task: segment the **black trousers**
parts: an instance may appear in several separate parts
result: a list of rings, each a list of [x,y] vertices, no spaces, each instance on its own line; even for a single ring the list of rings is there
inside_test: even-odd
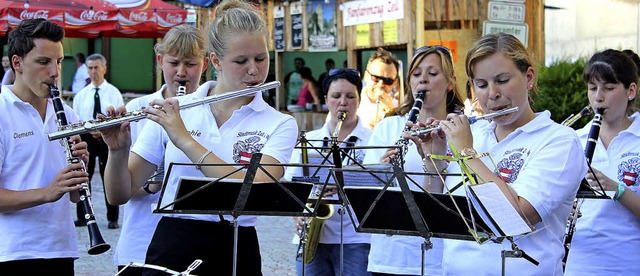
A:
[[[0,274],[5,275],[62,275],[72,276],[75,274],[74,269],[74,262],[73,258],[55,258],[53,259],[31,259],[11,261],[4,262],[0,262]]]
[[[82,134],[81,139],[86,142],[88,147],[87,149],[90,155],[89,163],[87,164],[86,168],[89,175],[90,183],[94,174],[96,158],[98,158],[100,174],[104,188],[104,173],[108,157],[108,148],[102,139],[96,139],[91,136],[91,134]],[[110,205],[107,201],[106,194],[104,194],[107,212],[107,220],[117,222],[119,215],[119,206]],[[78,203],[76,208],[78,219],[84,222],[84,214],[81,203]],[[91,185],[89,185],[89,189],[91,192]]]
[[[147,251],[145,263],[165,267],[180,272],[184,271],[194,260],[200,259],[204,262],[192,273],[196,275],[232,275],[233,267],[233,239],[234,228],[227,223],[220,223],[196,220],[163,217],[159,223]],[[257,235],[255,227],[239,227],[238,242],[237,275],[250,276],[261,275],[261,259]],[[163,276],[167,273],[151,269],[144,269],[143,276],[154,275]]]

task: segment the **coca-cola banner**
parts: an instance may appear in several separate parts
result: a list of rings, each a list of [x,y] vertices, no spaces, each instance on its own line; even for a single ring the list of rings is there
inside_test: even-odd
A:
[[[116,37],[162,37],[170,28],[184,23],[186,16],[186,10],[159,0],[31,0],[27,3],[7,0],[0,0],[0,35],[5,36],[6,32],[18,25],[23,19],[38,18],[43,18],[65,27],[65,36],[70,37],[96,37],[100,35]]]
[[[21,2],[4,0],[0,0],[0,35],[6,35],[6,32],[15,27],[23,20],[27,19],[40,18],[46,19],[64,27],[66,37],[94,37],[99,35],[101,31],[114,30],[118,27],[117,22],[117,7],[101,0],[78,0],[74,1],[62,0],[33,0]]]
[[[120,27],[116,32],[110,32],[106,35],[112,36],[149,37],[162,37],[170,28],[184,23],[186,18],[187,11],[178,7],[164,2],[160,0],[104,0],[113,4],[119,8],[118,16],[118,20]]]

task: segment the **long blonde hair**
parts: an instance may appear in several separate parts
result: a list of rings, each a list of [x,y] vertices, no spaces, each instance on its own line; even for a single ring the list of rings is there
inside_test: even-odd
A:
[[[464,106],[462,98],[455,80],[455,73],[450,51],[442,46],[425,46],[418,49],[415,53],[408,68],[407,81],[405,84],[405,91],[407,91],[404,102],[397,108],[386,115],[406,115],[411,109],[415,101],[409,82],[413,72],[427,55],[431,54],[435,54],[439,55],[444,76],[445,76],[448,82],[453,84],[453,88],[452,91],[448,91],[446,98],[447,108],[447,112],[450,113],[460,112]]]

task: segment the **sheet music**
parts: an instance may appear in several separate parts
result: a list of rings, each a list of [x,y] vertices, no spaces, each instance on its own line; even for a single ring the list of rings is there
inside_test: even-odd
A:
[[[505,236],[515,236],[529,233],[533,230],[524,220],[502,192],[494,181],[477,185],[469,185],[466,187],[472,191],[467,191],[468,198],[469,196],[472,203],[482,218],[489,226],[496,236],[504,235]]]
[[[388,171],[388,173],[378,172],[369,172],[364,170],[359,166],[356,165],[346,166],[343,167],[343,174],[344,186],[352,186],[381,187],[385,185],[393,175],[392,166],[385,164],[369,164],[367,165],[363,165],[367,170],[378,171]],[[395,185],[394,182],[390,184]]]

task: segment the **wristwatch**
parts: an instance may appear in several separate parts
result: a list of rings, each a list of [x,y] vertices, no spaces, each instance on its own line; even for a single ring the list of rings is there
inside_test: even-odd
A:
[[[464,157],[468,157],[472,158],[476,156],[477,155],[477,151],[471,147],[465,147],[461,152],[461,156]]]

